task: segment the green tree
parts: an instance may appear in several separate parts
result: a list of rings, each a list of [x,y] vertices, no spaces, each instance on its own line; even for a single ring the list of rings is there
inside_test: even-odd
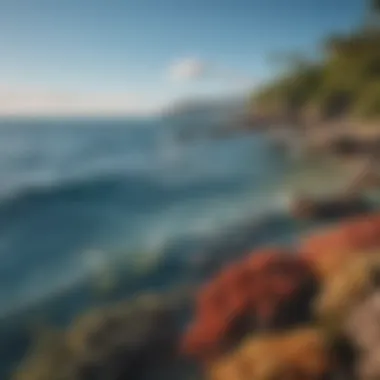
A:
[[[261,114],[275,113],[279,116],[291,114],[304,114],[305,109],[313,109],[316,113],[316,117],[328,118],[344,116],[348,116],[353,113],[368,118],[376,118],[380,116],[378,84],[380,80],[380,29],[369,29],[363,30],[362,28],[353,33],[343,36],[333,36],[326,42],[327,50],[322,62],[311,62],[292,59],[287,71],[281,73],[270,83],[260,89],[253,98],[254,105]]]
[[[380,0],[371,0],[371,10],[375,12],[380,12]]]
[[[380,28],[380,0],[370,0],[368,11],[367,21],[366,23],[368,28],[371,29],[375,29]]]

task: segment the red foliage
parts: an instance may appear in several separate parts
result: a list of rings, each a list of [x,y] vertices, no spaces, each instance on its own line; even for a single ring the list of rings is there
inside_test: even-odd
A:
[[[380,213],[375,213],[364,217],[356,218],[338,225],[323,232],[310,235],[302,242],[299,249],[305,259],[318,266],[324,265],[325,267],[338,265],[341,260],[353,253],[359,253],[372,250],[380,247]]]
[[[183,340],[183,350],[186,354],[195,356],[204,361],[212,358],[232,346],[249,332],[266,328],[285,327],[309,319],[309,302],[316,290],[316,284],[313,273],[306,262],[293,254],[279,249],[266,249],[251,254],[246,258],[225,268],[209,283],[203,287],[197,298],[196,304],[195,319]]]

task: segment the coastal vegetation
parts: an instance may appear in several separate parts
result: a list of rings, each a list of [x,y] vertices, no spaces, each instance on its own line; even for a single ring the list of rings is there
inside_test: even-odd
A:
[[[283,72],[270,82],[265,84],[252,94],[252,101],[254,112],[259,115],[269,115],[309,122],[323,121],[342,118],[365,120],[377,120],[380,116],[380,2],[373,0],[368,7],[368,14],[363,23],[349,34],[343,35],[330,36],[325,42],[319,60],[302,59],[294,57]]]

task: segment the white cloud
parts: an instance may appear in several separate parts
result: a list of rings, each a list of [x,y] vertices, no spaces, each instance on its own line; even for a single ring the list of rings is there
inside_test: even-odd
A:
[[[161,107],[153,101],[149,100],[138,94],[122,93],[82,93],[70,92],[50,91],[45,89],[29,88],[8,88],[0,87],[0,116],[4,116],[65,115],[124,115],[145,114],[157,111]]]
[[[231,69],[222,65],[209,62],[196,58],[182,58],[171,64],[168,69],[169,79],[179,82],[187,82],[202,79],[212,80],[230,86],[237,86],[241,89],[250,88],[253,84],[252,78],[237,70]]]
[[[204,62],[196,58],[183,58],[173,63],[169,68],[169,77],[171,80],[183,82],[184,81],[189,81],[198,79],[204,76],[207,72],[207,64]]]

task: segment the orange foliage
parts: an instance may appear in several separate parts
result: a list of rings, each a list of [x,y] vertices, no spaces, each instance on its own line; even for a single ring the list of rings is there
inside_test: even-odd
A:
[[[225,268],[212,280],[201,289],[196,301],[195,320],[190,327],[182,342],[183,351],[187,354],[205,361],[213,358],[234,345],[250,331],[259,331],[263,329],[289,326],[309,319],[309,304],[316,290],[316,284],[314,276],[306,261],[286,251],[278,249],[266,249],[258,252],[254,252],[246,258]]]

